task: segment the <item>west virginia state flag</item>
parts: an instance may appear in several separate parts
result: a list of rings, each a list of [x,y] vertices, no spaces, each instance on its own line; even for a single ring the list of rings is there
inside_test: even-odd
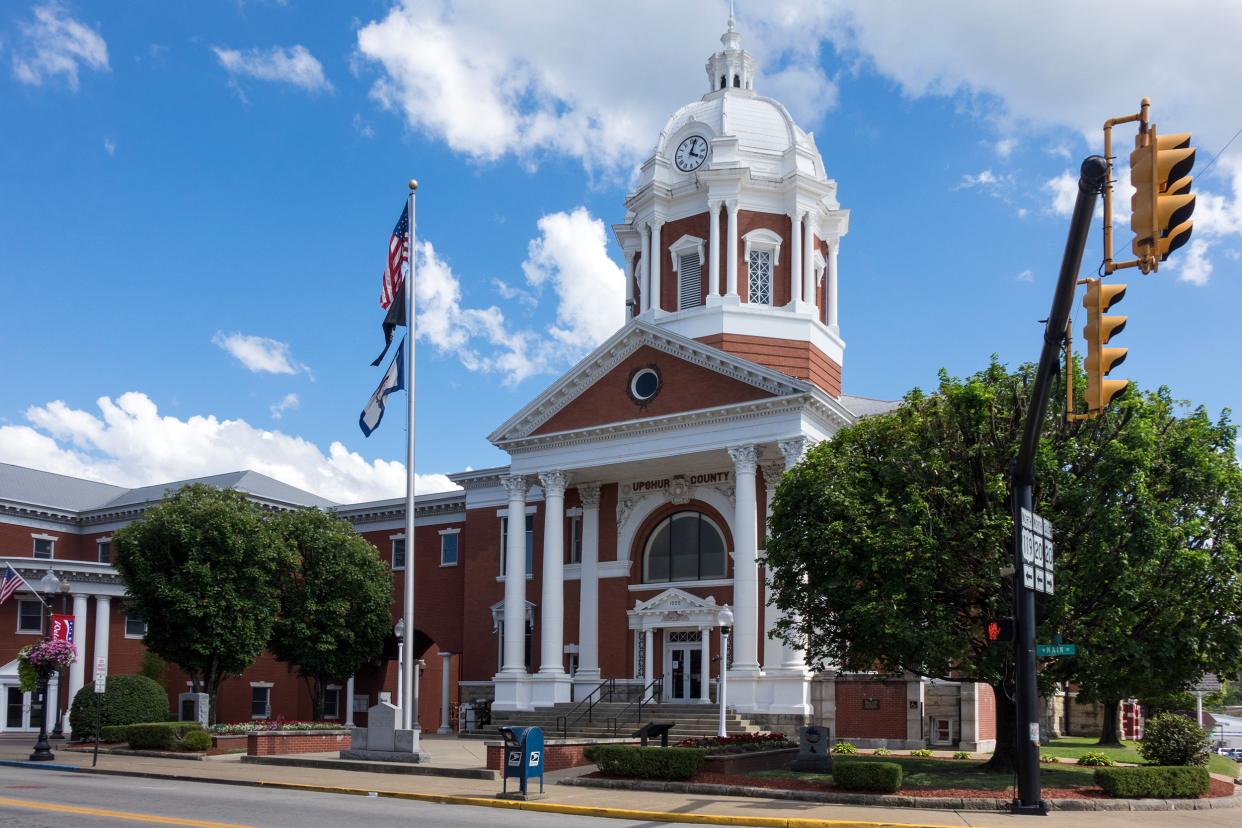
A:
[[[406,388],[404,358],[405,360],[404,339],[403,339],[381,383],[360,415],[360,427],[367,438],[380,425],[386,406],[386,398],[389,394]]]

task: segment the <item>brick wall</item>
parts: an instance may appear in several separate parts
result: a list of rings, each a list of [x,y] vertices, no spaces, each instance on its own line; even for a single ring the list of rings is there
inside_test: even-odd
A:
[[[351,744],[351,735],[347,732],[296,732],[290,733],[274,731],[270,732],[247,734],[247,755],[259,756],[326,752],[349,749]]]
[[[906,740],[906,723],[906,687],[903,681],[896,680],[888,683],[845,681],[838,682],[836,686],[836,737]],[[872,698],[879,700],[879,710],[863,710],[863,699]]]
[[[544,752],[544,773],[592,764],[583,757],[583,749],[590,745],[584,744],[567,744],[563,745],[545,745]],[[504,749],[502,745],[488,744],[487,749],[486,768],[493,770],[503,770],[503,755]]]

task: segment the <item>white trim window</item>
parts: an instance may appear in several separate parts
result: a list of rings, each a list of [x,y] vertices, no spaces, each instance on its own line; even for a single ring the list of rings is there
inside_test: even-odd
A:
[[[568,559],[568,564],[580,564],[582,560],[582,517],[576,516],[570,518],[570,525]]]
[[[952,745],[954,741],[954,736],[956,719],[950,718],[931,718],[931,743],[934,745]]]
[[[338,685],[329,685],[325,690],[323,713],[324,719],[338,719],[340,715],[341,687]]]
[[[111,537],[106,537],[97,539],[98,562],[102,564],[111,564]]]
[[[781,243],[781,237],[772,231],[765,229],[756,229],[744,235],[744,260],[747,264],[747,301],[751,304],[772,306],[773,302],[773,278],[774,268],[778,266]]]
[[[404,570],[406,565],[406,543],[404,535],[392,537],[392,551],[391,558],[393,571]]]
[[[443,567],[452,566],[457,566],[459,558],[459,529],[452,529],[440,531],[441,545],[441,561],[440,565]]]
[[[43,604],[36,600],[18,600],[18,611],[17,634],[43,634]]]
[[[270,694],[273,684],[265,682],[252,682],[251,720],[263,720],[269,718],[271,709],[271,698]]]
[[[674,271],[677,275],[678,295],[678,311],[702,306],[702,266],[704,258],[705,240],[685,234],[668,249],[672,258]]]
[[[32,557],[36,559],[42,559],[49,560],[54,558],[54,549],[56,540],[56,536],[37,534],[32,534],[33,544]]]
[[[128,639],[140,639],[147,633],[147,625],[140,615],[135,612],[127,612],[126,616],[124,637]]]
[[[534,515],[528,513],[525,517],[526,539],[526,575],[529,577],[533,576],[533,549]],[[507,540],[509,517],[501,517],[500,573],[501,577],[506,575],[506,566],[508,545]]]

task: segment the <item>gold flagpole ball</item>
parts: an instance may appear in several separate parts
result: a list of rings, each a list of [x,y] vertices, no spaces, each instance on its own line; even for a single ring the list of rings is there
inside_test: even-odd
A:
[[[416,191],[418,187],[418,181],[411,179],[408,184],[410,191]]]

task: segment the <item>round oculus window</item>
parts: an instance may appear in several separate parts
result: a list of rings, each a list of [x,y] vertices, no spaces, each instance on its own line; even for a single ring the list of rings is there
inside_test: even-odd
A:
[[[648,403],[660,393],[663,384],[661,372],[655,364],[635,367],[630,373],[627,385],[627,394],[634,403],[645,409]]]

